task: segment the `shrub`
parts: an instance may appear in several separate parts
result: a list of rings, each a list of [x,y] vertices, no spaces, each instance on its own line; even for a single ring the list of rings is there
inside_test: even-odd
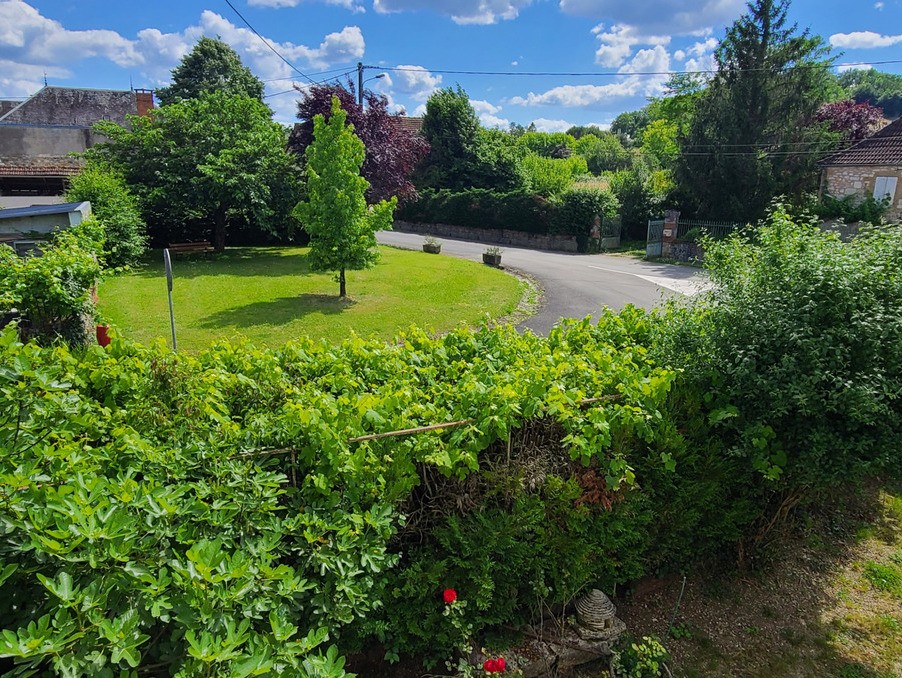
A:
[[[26,321],[22,328],[23,335],[45,344],[61,340],[73,346],[90,344],[93,330],[94,308],[92,290],[101,273],[99,258],[103,242],[102,229],[95,220],[89,219],[76,227],[57,232],[51,241],[41,245],[41,256],[19,257],[9,245],[0,245],[0,310],[8,312],[15,307]]]
[[[646,237],[648,220],[658,218],[662,215],[672,183],[669,179],[669,173],[662,171],[653,172],[644,162],[636,161],[632,169],[612,173],[609,178],[611,188],[620,203],[624,229],[629,239],[641,239]]]
[[[527,154],[521,162],[523,170],[526,175],[528,188],[535,193],[545,196],[557,195],[567,190],[578,176],[585,175],[588,171],[585,160],[579,156],[557,159],[543,157],[535,154]]]
[[[619,209],[619,204],[617,199],[611,191],[600,189],[575,189],[566,192],[559,198],[555,205],[554,222],[554,232],[562,233],[576,236],[579,250],[585,252],[588,248],[588,241],[596,217],[612,217],[616,215]]]
[[[839,219],[848,224],[859,222],[864,222],[872,224],[881,224],[890,204],[890,199],[878,201],[872,196],[867,196],[862,199],[853,195],[842,198],[837,198],[826,194],[822,201],[814,204],[811,211],[823,220],[834,219]]]
[[[109,267],[127,266],[136,263],[143,253],[147,244],[146,226],[141,216],[137,200],[132,194],[123,178],[111,170],[104,169],[95,165],[90,165],[71,179],[65,198],[70,201],[90,201],[93,214],[103,228],[106,247],[104,262]]]
[[[0,411],[18,414],[0,418],[0,490],[6,498],[0,518],[0,656],[14,657],[22,668],[85,675],[111,675],[134,669],[181,675],[343,675],[336,649],[326,653],[327,637],[348,647],[355,635],[372,632],[387,604],[396,610],[430,598],[429,580],[420,581],[415,596],[399,599],[395,591],[411,579],[393,569],[406,549],[394,537],[398,530],[428,527],[399,517],[424,472],[459,481],[478,471],[479,454],[528,418],[546,416],[561,426],[563,462],[593,467],[613,493],[636,486],[619,440],[645,434],[673,376],[645,362],[642,349],[615,348],[610,337],[626,335],[625,320],[599,329],[585,322],[556,330],[552,343],[511,329],[453,332],[436,340],[416,331],[392,346],[353,340],[337,348],[304,340],[276,352],[220,345],[195,357],[120,342],[78,353],[18,343],[10,330],[0,335]],[[579,524],[581,509],[570,517],[578,485],[554,482],[544,491],[549,507],[534,492],[498,532],[500,543],[523,564],[559,539],[536,520],[542,513]],[[575,589],[594,566],[576,541],[567,553],[578,561],[549,563],[543,578]],[[473,424],[442,433],[350,443],[355,436],[465,418]],[[476,632],[488,621],[512,616],[528,587],[519,583],[522,596],[474,619]],[[504,519],[501,498],[483,508],[484,517]],[[456,540],[451,522],[437,530],[451,545]],[[498,591],[511,588],[515,572],[507,569]],[[450,647],[434,641],[434,650],[447,653],[458,645],[449,633]],[[580,398],[616,395],[586,408]],[[511,539],[531,533],[536,538],[519,546]]]
[[[714,288],[689,309],[674,316],[661,346],[662,359],[684,370],[686,383],[711,402],[708,412],[712,435],[719,436],[730,455],[744,459],[775,489],[792,495],[826,489],[893,466],[900,434],[898,393],[902,383],[902,277],[896,264],[902,253],[898,227],[869,230],[848,244],[810,224],[793,222],[779,206],[755,231],[752,243],[737,234],[720,241],[705,241],[705,261]]]

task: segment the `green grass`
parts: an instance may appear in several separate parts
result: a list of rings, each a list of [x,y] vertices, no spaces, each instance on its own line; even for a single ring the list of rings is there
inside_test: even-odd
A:
[[[372,270],[347,272],[348,300],[338,299],[338,285],[331,274],[314,274],[309,271],[305,248],[271,248],[230,248],[218,255],[181,255],[173,257],[174,288],[173,297],[179,350],[200,350],[217,339],[245,336],[256,346],[276,346],[302,335],[337,342],[355,333],[387,340],[414,325],[442,333],[460,324],[478,325],[488,316],[495,319],[515,312],[524,284],[504,272],[470,261],[382,247],[380,262]],[[144,265],[130,272],[103,281],[99,289],[99,308],[102,318],[116,326],[122,335],[144,343],[170,336],[168,307],[161,252],[151,252]]]

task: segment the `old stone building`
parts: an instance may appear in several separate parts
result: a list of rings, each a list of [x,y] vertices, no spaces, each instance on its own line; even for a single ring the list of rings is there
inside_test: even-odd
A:
[[[37,203],[60,202],[67,178],[80,170],[81,162],[70,154],[84,152],[99,140],[91,126],[102,119],[125,125],[127,115],[145,115],[154,105],[152,91],[120,91],[51,87],[47,86],[25,101],[0,100],[0,207],[15,207]]]
[[[879,200],[889,198],[890,205],[887,216],[890,221],[902,221],[902,117],[866,139],[845,150],[827,157],[819,163],[822,170],[822,192],[837,198],[858,195],[861,199],[871,196]]]

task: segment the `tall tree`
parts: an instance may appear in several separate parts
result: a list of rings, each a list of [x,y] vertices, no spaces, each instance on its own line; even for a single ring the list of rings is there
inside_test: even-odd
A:
[[[156,95],[163,105],[167,105],[188,99],[196,98],[205,92],[221,92],[246,96],[262,101],[265,86],[242,62],[238,54],[226,43],[218,39],[202,37],[194,47],[172,71],[172,83],[168,86],[157,90]]]
[[[695,203],[699,211],[713,218],[755,219],[762,215],[770,201],[779,194],[794,194],[813,187],[817,158],[829,148],[830,138],[820,125],[812,125],[816,111],[834,93],[835,85],[829,71],[832,60],[822,40],[787,24],[788,0],[753,0],[744,15],[731,26],[715,52],[718,70],[710,85],[700,99],[679,161],[677,178],[681,188]]]
[[[346,296],[346,271],[371,267],[378,260],[375,232],[383,229],[390,230],[397,197],[382,201],[369,208],[365,196],[369,182],[359,174],[365,158],[365,145],[345,123],[347,116],[337,96],[333,97],[329,120],[322,115],[314,116],[313,142],[306,148],[308,200],[298,203],[295,212],[311,237],[308,261],[312,271],[337,271],[341,298]]]
[[[302,122],[295,126],[288,147],[301,157],[313,140],[313,121],[316,115],[321,115],[328,120],[331,114],[333,98],[337,98],[356,134],[364,144],[366,155],[361,172],[370,185],[366,197],[372,204],[396,195],[402,203],[415,197],[415,188],[409,176],[428,150],[428,145],[423,137],[404,125],[404,117],[388,114],[388,99],[369,91],[364,92],[365,107],[358,104],[353,84],[346,86],[339,84],[317,85],[303,91],[298,104],[298,117]]]
[[[95,127],[111,141],[91,148],[88,155],[113,166],[122,172],[138,197],[152,236],[157,242],[182,238],[192,224],[199,224],[209,234],[217,250],[224,249],[228,230],[235,226],[249,225],[273,233],[290,227],[292,210],[299,197],[298,169],[293,156],[285,150],[287,135],[284,128],[271,120],[270,110],[257,99],[217,92],[162,107],[149,117],[131,117],[131,129],[103,121]]]
[[[508,141],[517,139],[510,134],[481,129],[479,120],[466,92],[459,87],[438,90],[428,98],[422,131],[430,147],[429,152],[416,171],[415,180],[418,186],[459,190],[473,187],[506,190],[521,188],[525,185],[525,177],[519,167],[516,150]],[[535,130],[527,128],[528,133]]]

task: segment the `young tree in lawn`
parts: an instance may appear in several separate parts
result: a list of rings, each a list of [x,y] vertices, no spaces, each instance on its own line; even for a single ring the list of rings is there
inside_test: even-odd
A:
[[[334,96],[328,121],[323,115],[316,115],[313,120],[313,142],[306,148],[308,200],[298,203],[295,213],[311,237],[308,259],[311,271],[338,271],[339,298],[347,297],[345,271],[371,267],[378,259],[375,234],[377,230],[390,229],[397,200],[394,196],[371,207],[367,205],[365,196],[369,183],[359,174],[365,158],[365,145],[345,123],[347,116],[338,98]]]
[[[428,145],[423,137],[402,125],[403,118],[389,114],[387,98],[369,91],[364,92],[365,107],[358,104],[353,83],[346,87],[340,84],[316,85],[304,90],[302,99],[298,103],[298,117],[302,122],[296,126],[291,136],[289,146],[292,151],[302,156],[313,140],[313,120],[317,114],[327,119],[331,116],[333,97],[337,97],[349,123],[364,144],[366,155],[360,174],[369,182],[367,200],[373,203],[396,196],[403,202],[416,196],[415,188],[409,177],[416,166],[428,151]]]
[[[299,197],[298,171],[293,156],[285,150],[287,135],[284,127],[272,121],[270,110],[257,99],[217,92],[162,107],[148,117],[135,116],[130,119],[131,129],[106,121],[97,124],[96,129],[111,141],[91,148],[88,157],[110,164],[122,173],[137,196],[152,236],[159,242],[174,238],[183,239],[193,223],[211,231],[213,244],[218,251],[224,250],[228,230],[234,226],[249,225],[275,234],[292,226],[291,212]]]
[[[221,92],[246,96],[262,101],[265,85],[242,63],[238,54],[227,44],[220,40],[203,36],[194,47],[172,71],[172,82],[170,86],[158,89],[155,94],[163,105],[167,105],[188,99],[199,97],[202,93]]]

